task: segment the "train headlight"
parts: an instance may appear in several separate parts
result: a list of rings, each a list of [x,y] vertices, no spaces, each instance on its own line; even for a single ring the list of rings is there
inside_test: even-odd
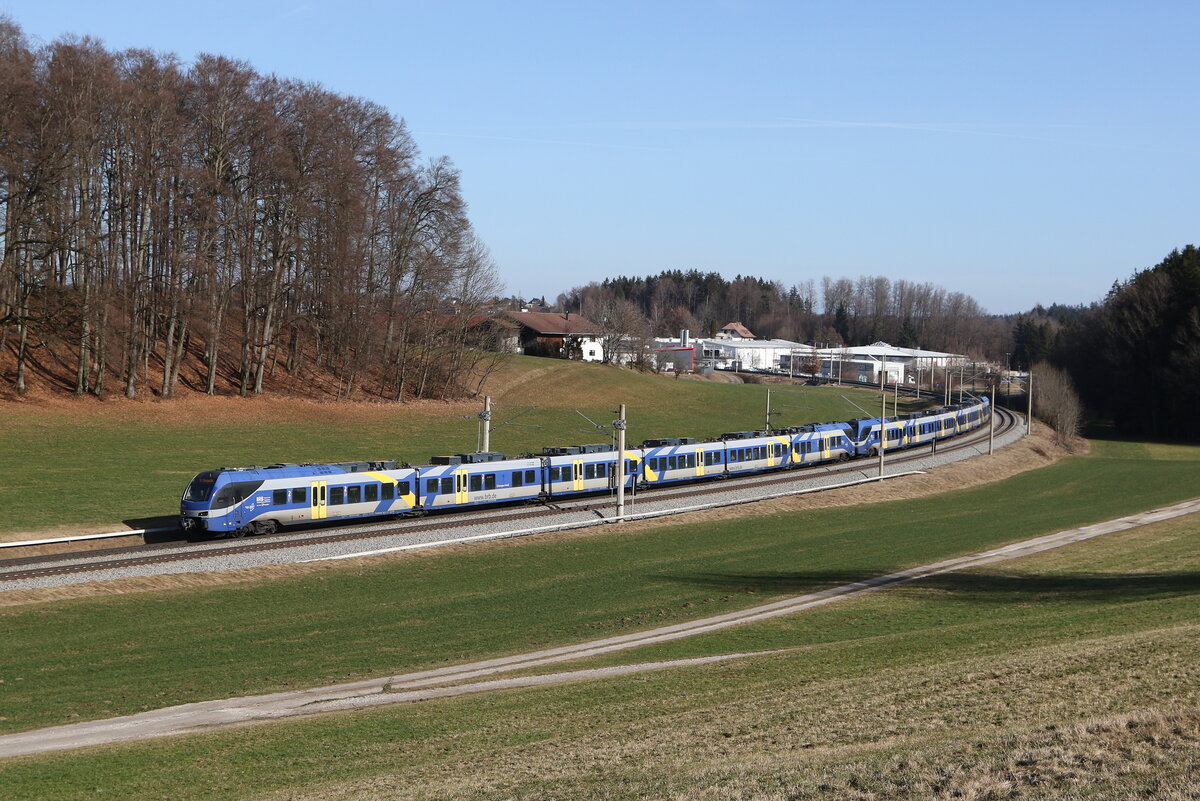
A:
[[[206,511],[202,511],[198,513],[198,517],[206,517],[208,516],[208,512]]]

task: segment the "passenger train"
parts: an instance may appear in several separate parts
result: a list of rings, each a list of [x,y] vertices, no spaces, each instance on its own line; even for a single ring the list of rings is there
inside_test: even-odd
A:
[[[619,480],[630,490],[814,465],[879,454],[881,427],[885,432],[885,451],[904,449],[953,437],[983,425],[991,415],[990,400],[986,398],[892,418],[867,418],[766,431],[732,432],[713,439],[673,438],[645,440],[640,447],[627,448],[621,460],[609,444],[551,447],[538,454],[513,459],[495,452],[433,457],[429,465],[413,466],[392,461],[315,464],[277,464],[266,467],[222,468],[201,472],[188,484],[181,501],[181,523],[186,532],[236,537],[273,532],[282,526],[318,521],[405,515],[519,501],[548,501],[615,489]]]

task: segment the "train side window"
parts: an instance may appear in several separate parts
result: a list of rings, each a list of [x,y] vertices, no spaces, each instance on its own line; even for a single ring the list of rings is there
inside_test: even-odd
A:
[[[364,500],[368,502],[375,502],[379,500],[379,491],[380,485],[376,484],[369,484],[364,486]],[[389,484],[386,486],[390,487],[393,485]]]
[[[492,490],[496,489],[496,474],[486,474],[484,477],[484,490]]]
[[[427,486],[426,490],[427,494],[437,494],[438,490],[438,479],[428,479],[427,482]]]
[[[329,490],[329,505],[340,505],[344,503],[344,487],[331,487]]]
[[[280,505],[286,505],[288,502],[288,491],[285,489],[281,489],[277,490],[274,490],[272,499],[273,505],[279,506]]]
[[[514,471],[512,474],[511,486],[515,488],[523,486],[523,473],[520,471]]]
[[[609,473],[609,465],[606,463],[600,463],[596,465],[597,477],[602,478],[606,477]]]
[[[526,484],[532,485],[536,483],[535,472],[534,470],[526,470],[525,473],[525,480]]]
[[[452,477],[445,477],[441,479],[441,494],[450,494],[454,492],[454,483]]]
[[[585,479],[592,479],[596,478],[595,465],[590,463],[585,466]]]
[[[306,503],[307,499],[307,492],[306,488],[293,488],[291,492],[292,503]]]
[[[469,489],[473,492],[482,490],[482,476],[476,474],[469,477]]]
[[[382,500],[387,500],[389,501],[394,499],[397,485],[390,483],[384,483],[381,488],[381,496]],[[403,490],[402,494],[407,494],[407,492]]]
[[[362,499],[362,487],[358,485],[347,487],[347,503],[360,503]]]

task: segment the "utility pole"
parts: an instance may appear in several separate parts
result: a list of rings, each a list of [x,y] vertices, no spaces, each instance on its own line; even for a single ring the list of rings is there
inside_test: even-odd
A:
[[[886,437],[886,392],[881,390],[881,406],[879,454],[879,475],[881,479],[884,477],[884,456]]]
[[[1033,376],[1031,368],[1028,375],[1027,388],[1028,401],[1027,420],[1027,434],[1031,434],[1033,398],[1032,392],[1033,382]]]
[[[993,381],[992,392],[990,400],[989,409],[990,424],[989,433],[989,455],[994,454],[995,426],[995,414],[994,414],[996,390],[999,382],[994,379]]]
[[[491,400],[490,396],[485,396],[483,411],[479,413],[478,417],[480,421],[481,433],[481,445],[480,452],[489,452],[490,448],[490,432],[492,416],[491,404]]]
[[[617,459],[615,465],[617,473],[616,479],[617,499],[616,519],[621,521],[624,517],[626,468],[625,463],[626,433],[627,425],[625,404],[620,404],[618,412],[618,419],[612,423],[617,433]]]
[[[772,430],[771,421],[771,389],[767,387],[766,394],[765,428],[768,433]]]

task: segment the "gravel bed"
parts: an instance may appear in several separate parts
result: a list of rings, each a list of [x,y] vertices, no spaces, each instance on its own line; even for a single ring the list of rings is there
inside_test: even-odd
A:
[[[566,510],[532,520],[507,520],[464,525],[461,517],[447,518],[445,528],[416,532],[403,532],[404,522],[365,525],[362,530],[380,530],[380,536],[349,541],[313,544],[298,543],[293,547],[256,552],[249,549],[269,538],[251,538],[243,541],[248,551],[176,562],[122,567],[100,571],[31,578],[0,584],[0,592],[134,577],[233,570],[263,566],[343,558],[488,539],[523,536],[544,532],[581,528],[610,522],[615,514],[615,495],[611,507],[595,497],[583,502],[592,505],[603,504],[602,511]],[[774,474],[725,487],[708,483],[695,499],[657,497],[654,491],[626,495],[626,517],[652,517],[694,510],[698,506],[722,506],[751,502],[773,496],[810,492],[851,483],[878,480],[878,460],[858,461],[859,469],[833,474],[828,466],[799,472]],[[987,437],[976,445],[933,453],[890,470],[885,463],[885,477],[926,470],[988,453]],[[100,551],[58,562],[53,565],[82,565],[112,559]],[[1000,449],[1024,436],[1023,424],[1005,434],[996,436],[995,446]],[[202,552],[207,547],[232,545],[230,541],[180,546],[190,551]],[[794,475],[795,481],[763,487],[762,482]],[[422,525],[432,518],[421,518]],[[324,532],[313,529],[314,536]]]

